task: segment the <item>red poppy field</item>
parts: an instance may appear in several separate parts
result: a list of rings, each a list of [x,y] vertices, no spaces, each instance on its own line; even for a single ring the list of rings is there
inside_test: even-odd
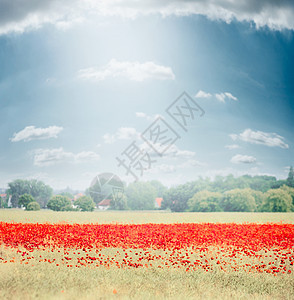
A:
[[[216,268],[225,272],[231,270],[237,271],[242,269],[248,272],[264,272],[276,275],[280,273],[292,274],[294,261],[294,225],[290,224],[215,224],[211,223],[203,224],[142,224],[138,225],[90,224],[41,224],[19,223],[0,223],[0,240],[2,245],[16,251],[17,256],[8,261],[5,257],[0,257],[2,263],[8,263],[32,264],[39,262],[54,264],[58,267],[62,264],[67,266],[80,268],[85,266],[115,268],[183,268],[187,271],[192,271],[200,268],[207,272]],[[45,255],[48,251],[52,252],[56,251],[63,254],[61,261],[47,259]],[[116,253],[113,257],[104,255],[103,251],[108,248],[117,249]],[[36,250],[44,251],[43,255],[33,255]]]
[[[142,275],[146,281],[163,276],[170,286],[173,282],[178,280],[190,282],[186,298],[195,297],[199,291],[193,289],[193,281],[196,289],[195,275],[200,280],[207,281],[207,285],[218,285],[220,289],[227,288],[232,289],[238,293],[238,289],[242,288],[241,294],[232,294],[238,297],[243,297],[244,285],[246,290],[245,296],[252,296],[291,299],[294,293],[293,289],[294,283],[294,224],[272,223],[263,224],[249,223],[244,224],[228,223],[183,223],[161,224],[148,223],[144,224],[71,224],[61,223],[57,224],[41,223],[14,223],[0,222],[0,268],[7,270],[17,270],[24,276],[28,270],[30,275],[36,276],[41,272],[47,272],[57,277],[61,274],[79,274],[83,273],[86,277],[95,274],[103,281],[110,274],[117,276],[128,276],[135,281]],[[113,297],[130,296],[129,292],[120,277],[116,285],[115,280],[108,284],[108,290],[100,293]],[[177,297],[175,291],[171,294],[161,293],[168,287],[164,286],[161,291],[157,291],[155,296],[164,297]],[[69,289],[64,282],[64,288],[53,288],[54,292],[65,294]],[[213,298],[220,295],[213,294],[206,297]],[[146,298],[140,294],[135,294],[139,297]],[[230,282],[234,277],[235,283]],[[170,279],[174,276],[179,278]]]

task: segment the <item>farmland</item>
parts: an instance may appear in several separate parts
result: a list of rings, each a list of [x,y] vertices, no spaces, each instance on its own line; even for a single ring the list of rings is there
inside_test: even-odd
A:
[[[247,222],[256,223],[263,223],[272,222],[277,223],[281,222],[286,223],[294,223],[294,213],[270,213],[226,212],[202,213],[174,213],[170,213],[163,211],[109,211],[103,212],[99,211],[91,212],[55,212],[50,210],[34,211],[24,211],[20,209],[8,209],[4,210],[0,210],[0,221],[9,222],[17,222],[42,223],[46,222],[55,223],[63,222],[70,223],[133,223],[137,224],[146,223],[202,223],[200,222],[241,223]]]
[[[1,247],[0,258],[0,299],[51,299],[55,298],[64,299],[74,298],[99,299],[151,298],[198,299],[208,298],[215,299],[294,299],[294,277],[293,273],[294,253],[294,235],[293,214],[257,214],[219,213],[211,214],[147,212],[111,212],[86,214],[75,212],[54,213],[45,211],[37,212],[28,212],[17,210],[1,211],[0,236]]]

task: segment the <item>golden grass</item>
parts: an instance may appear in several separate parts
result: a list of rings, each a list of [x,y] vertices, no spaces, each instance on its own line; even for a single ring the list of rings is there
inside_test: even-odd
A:
[[[187,272],[183,269],[160,269],[156,268],[126,269],[87,266],[79,268],[68,268],[65,263],[59,265],[40,262],[34,260],[28,264],[10,263],[0,264],[0,299],[250,299],[294,299],[294,274],[281,274],[274,276],[269,274],[249,273],[243,271],[233,272],[235,271],[224,272],[217,269],[207,272],[199,270]],[[60,264],[61,254],[48,252],[46,256],[43,251],[34,251],[33,255],[37,257],[39,253],[46,257],[56,258]],[[8,258],[17,257],[14,251],[2,250]],[[104,249],[103,254],[113,256],[114,249]]]
[[[231,222],[240,223],[247,222],[262,223],[273,222],[294,223],[294,213],[253,213],[231,212],[201,213],[191,212],[179,213],[174,213],[162,211],[113,211],[75,212],[55,212],[50,210],[32,211],[24,211],[20,209],[2,209],[0,212],[0,221],[9,222],[19,222],[42,223],[46,222],[55,223],[63,222],[74,223],[133,223],[137,224],[144,223],[187,223],[214,222],[227,223]]]

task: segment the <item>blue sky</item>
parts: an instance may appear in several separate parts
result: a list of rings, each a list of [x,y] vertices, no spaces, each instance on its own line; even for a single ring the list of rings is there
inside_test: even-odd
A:
[[[294,31],[294,7],[291,2],[253,1],[214,1],[214,5],[206,1],[163,1],[159,4],[152,1],[143,1],[139,4],[135,1],[43,1],[37,5],[34,1],[27,1],[25,6],[0,0],[0,187],[6,187],[7,183],[18,178],[37,178],[57,189],[66,188],[83,189],[89,186],[93,176],[103,172],[113,172],[129,183],[135,179],[123,166],[118,166],[117,158],[127,158],[123,153],[133,141],[155,161],[150,166],[147,160],[143,173],[132,165],[140,180],[158,179],[169,186],[193,180],[200,176],[212,178],[217,175],[267,174],[283,178],[287,177],[288,167],[293,164],[294,130]],[[160,117],[180,136],[161,156],[155,154],[139,135]],[[185,90],[206,113],[202,116],[195,112],[195,120],[190,120],[185,132],[165,111]]]

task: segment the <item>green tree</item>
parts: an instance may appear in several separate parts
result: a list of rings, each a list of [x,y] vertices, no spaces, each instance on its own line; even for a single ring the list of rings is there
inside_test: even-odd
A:
[[[277,177],[265,175],[259,175],[251,178],[249,182],[249,187],[254,190],[258,191],[265,192],[270,189],[271,189],[273,185],[277,185],[278,184],[276,178]]]
[[[224,193],[223,197],[221,201],[221,206],[224,211],[241,212],[252,212],[256,209],[256,205],[254,196],[252,194],[252,190],[248,188],[244,189],[235,189]]]
[[[7,208],[7,203],[9,196],[7,193],[6,197],[1,197],[0,195],[0,208]]]
[[[219,205],[222,195],[221,193],[206,191],[208,190],[202,190],[204,191],[197,192],[193,197],[188,200],[188,203],[189,211],[198,212],[210,212],[221,211],[221,209]]]
[[[41,207],[45,208],[47,204],[47,203],[51,197],[53,192],[52,188],[44,183],[44,182],[36,180],[37,179],[33,179],[29,181],[30,189],[30,193],[36,200],[40,205]]]
[[[12,196],[11,201],[13,207],[17,207],[22,204],[20,204],[18,203],[19,197],[24,194],[30,194],[30,187],[29,182],[30,181],[26,180],[17,179],[12,182],[8,183],[9,189],[8,188],[8,193]]]
[[[82,211],[93,211],[95,207],[95,204],[92,198],[88,196],[82,196],[78,198],[78,199],[74,201],[74,205],[75,205]]]
[[[31,211],[36,211],[40,210],[40,206],[39,203],[38,203],[34,201],[32,203],[31,201],[28,205],[26,210]]]
[[[255,200],[256,205],[256,209],[254,210],[259,211],[260,211],[264,200],[265,198],[265,194],[263,192],[256,190],[251,190],[251,193]]]
[[[187,204],[188,200],[192,195],[189,194],[189,191],[185,190],[186,189],[182,186],[178,186],[180,187],[175,187],[171,188],[164,194],[163,198],[162,207],[163,209],[170,208],[172,211],[179,212],[187,210],[188,206]]]
[[[275,181],[277,182],[272,183],[271,187],[270,188],[265,191],[268,191],[270,189],[277,189],[281,187],[286,184],[287,184],[287,180],[282,179],[280,180]]]
[[[224,192],[235,189],[241,189],[250,188],[258,191],[265,192],[271,188],[272,186],[277,184],[276,178],[273,176],[268,176],[264,175],[260,176],[256,176],[244,175],[236,178],[231,174],[225,177],[221,176],[216,176],[215,180],[209,183],[208,187],[206,189],[211,191],[220,192]]]
[[[86,189],[85,194],[93,199],[96,204],[96,205],[103,200],[105,196],[102,193],[101,188],[101,184],[97,181],[95,184]]]
[[[135,210],[149,210],[154,209],[155,206],[156,190],[150,183],[146,182],[136,182],[129,184],[129,185],[126,189],[127,204],[130,209]]]
[[[35,199],[29,194],[24,194],[20,196],[18,201],[19,205],[22,205],[27,211],[28,206],[30,202],[35,202]]]
[[[8,194],[12,196],[11,202],[13,207],[17,207],[20,205],[18,202],[20,196],[24,194],[31,194],[40,205],[42,207],[46,207],[46,205],[51,196],[53,191],[51,187],[45,184],[41,181],[39,181],[35,179],[29,180],[24,180],[18,179],[11,182],[8,184],[9,188],[7,191]]]
[[[69,198],[69,199],[73,199],[74,197],[74,195],[72,193],[68,192],[62,192],[58,194],[60,195],[65,196]]]
[[[67,204],[67,205],[62,207],[61,210],[62,211],[79,211],[79,209],[77,208],[75,208],[71,205],[73,204]]]
[[[188,200],[193,197],[193,195],[199,191],[206,189],[207,185],[207,181],[205,180],[200,179],[200,180],[192,182],[188,182],[182,185],[180,185],[176,187],[171,188],[164,194],[163,198],[162,207],[163,209],[170,208],[171,210],[176,212],[185,211],[188,209]]]
[[[153,180],[149,182],[155,189],[156,191],[156,197],[163,197],[164,193],[167,191],[167,187],[163,185],[160,181],[156,180]]]
[[[64,207],[71,206],[72,206],[71,203],[70,199],[68,197],[60,195],[54,195],[49,201],[47,205],[48,208],[55,211],[61,211]]]
[[[221,190],[226,191],[231,190],[239,188],[240,189],[244,189],[249,187],[249,183],[251,179],[251,177],[249,176],[243,176],[236,178],[233,177],[233,175],[230,175],[226,177],[223,184],[223,189]]]
[[[288,185],[284,185],[280,188],[289,194],[292,198],[292,208],[294,211],[294,188],[292,187],[286,186]]]
[[[266,192],[264,201],[261,208],[262,211],[271,212],[290,212],[293,208],[292,202],[292,198],[290,194],[282,188],[278,188],[280,189],[272,189]]]
[[[125,194],[123,194],[119,196],[121,197],[111,197],[110,208],[114,210],[124,210],[128,209],[127,203],[127,199]]]
[[[289,172],[286,182],[288,183],[286,183],[289,187],[293,187],[294,189],[294,171],[292,166],[291,165]]]

